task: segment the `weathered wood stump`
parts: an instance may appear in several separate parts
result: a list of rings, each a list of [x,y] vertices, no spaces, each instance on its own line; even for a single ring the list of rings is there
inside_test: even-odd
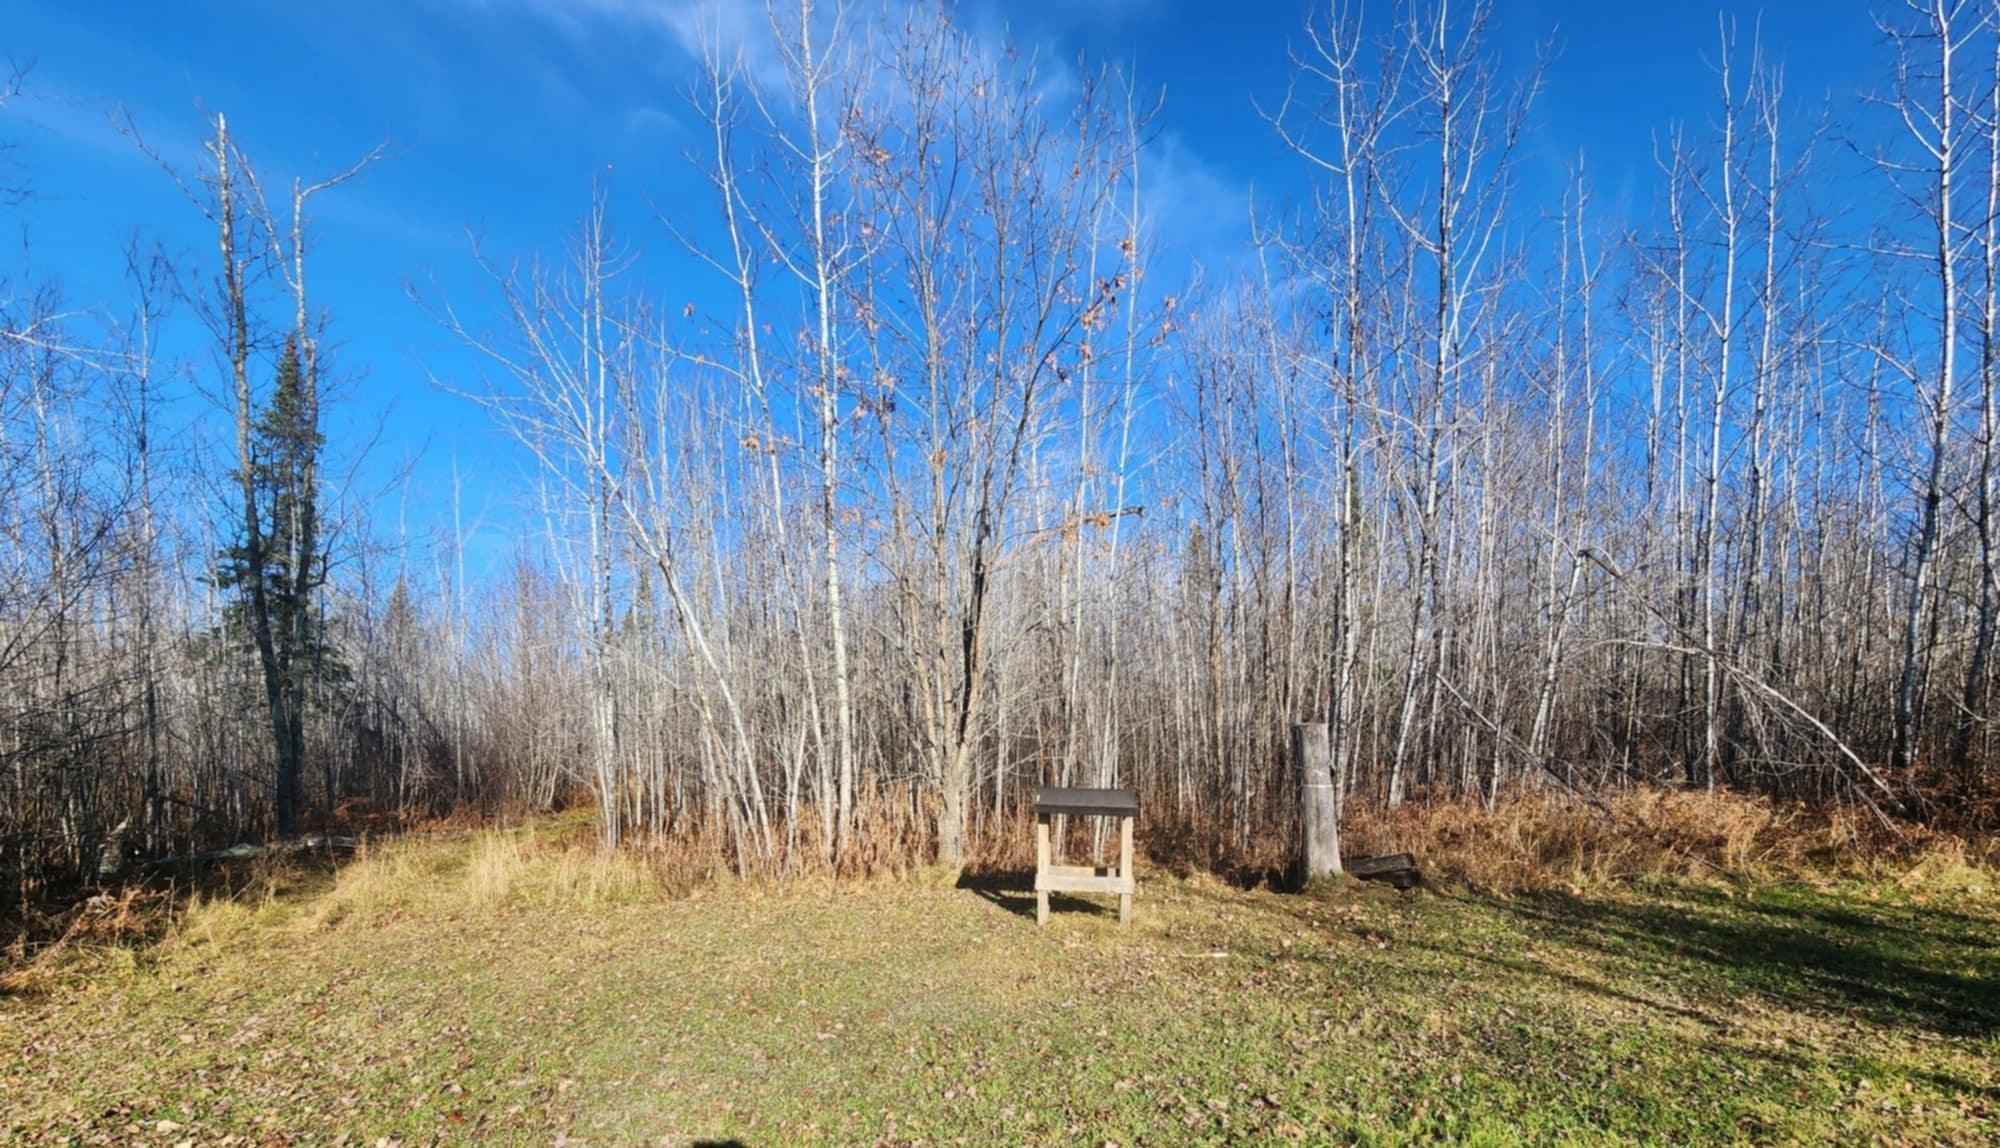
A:
[[[1328,724],[1320,722],[1295,724],[1292,728],[1292,751],[1300,782],[1300,813],[1304,875],[1308,881],[1341,873],[1338,790],[1332,767],[1332,758]]]

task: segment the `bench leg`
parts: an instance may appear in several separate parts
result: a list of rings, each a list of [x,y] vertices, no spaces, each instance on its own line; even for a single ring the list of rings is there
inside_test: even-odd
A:
[[[1133,818],[1120,818],[1121,834],[1119,874],[1130,889],[1136,887],[1133,869]],[[1132,893],[1128,892],[1119,896],[1119,917],[1121,925],[1129,924],[1131,915]]]
[[[1037,864],[1036,881],[1037,925],[1045,927],[1049,912],[1049,894],[1042,886],[1051,863],[1050,825],[1047,815],[1038,815],[1036,829]]]

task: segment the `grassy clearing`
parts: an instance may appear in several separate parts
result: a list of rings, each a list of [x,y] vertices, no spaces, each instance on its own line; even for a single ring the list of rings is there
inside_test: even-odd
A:
[[[1120,931],[1107,907],[1065,900],[1047,931],[1033,927],[1031,899],[993,883],[963,889],[922,877],[855,887],[712,887],[667,900],[640,863],[489,834],[381,849],[328,877],[272,877],[265,889],[192,907],[164,942],[95,959],[86,973],[20,981],[0,1002],[0,1131],[22,1143],[550,1143],[798,1143],[1689,1142],[1990,1143],[2000,1132],[2000,901],[1985,870],[1740,888],[1684,881],[1520,897],[1339,887],[1297,895],[1242,891],[1207,879],[1146,875],[1134,927]]]

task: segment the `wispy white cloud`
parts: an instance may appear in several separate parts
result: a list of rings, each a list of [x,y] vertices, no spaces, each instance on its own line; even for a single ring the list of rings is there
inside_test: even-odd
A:
[[[685,125],[681,119],[668,110],[652,104],[638,104],[626,113],[626,130],[634,136],[660,135],[675,139],[685,134]]]
[[[773,19],[784,20],[793,0],[476,0],[434,0],[463,10],[522,16],[538,21],[581,47],[609,36],[627,40],[645,37],[673,56],[670,70],[689,69],[711,54],[739,62],[745,74],[766,94],[784,93],[788,85],[786,63],[777,42],[792,30],[773,27]],[[1175,251],[1216,271],[1241,252],[1248,229],[1249,186],[1200,154],[1186,138],[1170,131],[1159,136],[1142,161],[1140,190],[1142,225],[1150,237],[1171,237]],[[1159,0],[1085,0],[1036,12],[1034,32],[1015,23],[1019,12],[1003,0],[969,0],[954,11],[952,20],[975,53],[994,63],[1014,52],[1043,106],[1055,112],[1084,88],[1075,57],[1062,42],[1062,33],[1147,18],[1156,13]],[[919,4],[919,0],[856,0],[848,5],[822,4],[819,17],[829,22],[838,9],[848,37],[857,41],[892,33]],[[679,130],[678,121],[649,98],[627,111],[627,126],[634,131]]]
[[[31,95],[9,102],[7,112],[29,128],[91,152],[141,163],[148,162],[142,150],[117,127],[124,117],[123,109],[111,101],[79,95],[42,83]],[[173,126],[142,123],[146,146],[172,165],[183,166],[199,159],[202,153],[201,141]]]
[[[404,249],[423,251],[434,254],[462,252],[465,246],[464,229],[439,222],[416,210],[406,197],[384,197],[362,185],[314,201],[316,217],[319,222],[391,242]]]
[[[743,72],[767,92],[783,91],[789,81],[780,42],[796,35],[797,0],[433,0],[461,11],[522,14],[539,21],[579,46],[603,35],[649,37],[672,50],[678,63],[697,63],[712,54],[741,65]],[[1074,91],[1076,78],[1066,52],[1036,52],[1036,45],[1013,43],[1021,33],[1014,10],[1003,0],[971,0],[951,12],[952,23],[994,58],[1012,45],[1037,58],[1039,93],[1046,97]],[[903,25],[914,11],[928,6],[926,0],[823,0],[813,7],[816,31],[829,34],[837,20],[850,41],[888,33]],[[1159,0],[1075,0],[1035,14],[1039,34],[1049,37],[1070,30],[1121,22],[1152,10]]]
[[[1141,158],[1140,197],[1143,231],[1155,241],[1170,238],[1172,247],[1212,271],[1226,271],[1228,261],[1242,256],[1249,228],[1250,194],[1248,186],[1203,157],[1179,133],[1165,132]]]
[[[745,72],[763,86],[778,88],[784,83],[784,66],[772,41],[771,11],[762,0],[442,0],[457,9],[489,13],[519,13],[539,21],[578,45],[603,35],[648,37],[674,51],[680,63],[693,64],[715,51],[725,60],[739,60]]]

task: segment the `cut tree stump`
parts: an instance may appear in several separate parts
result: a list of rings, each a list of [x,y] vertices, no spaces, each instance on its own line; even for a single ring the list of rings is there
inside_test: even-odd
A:
[[[1295,724],[1292,728],[1292,752],[1300,780],[1300,813],[1304,875],[1308,881],[1339,874],[1342,870],[1339,837],[1339,787],[1333,775],[1329,725],[1320,722]]]

